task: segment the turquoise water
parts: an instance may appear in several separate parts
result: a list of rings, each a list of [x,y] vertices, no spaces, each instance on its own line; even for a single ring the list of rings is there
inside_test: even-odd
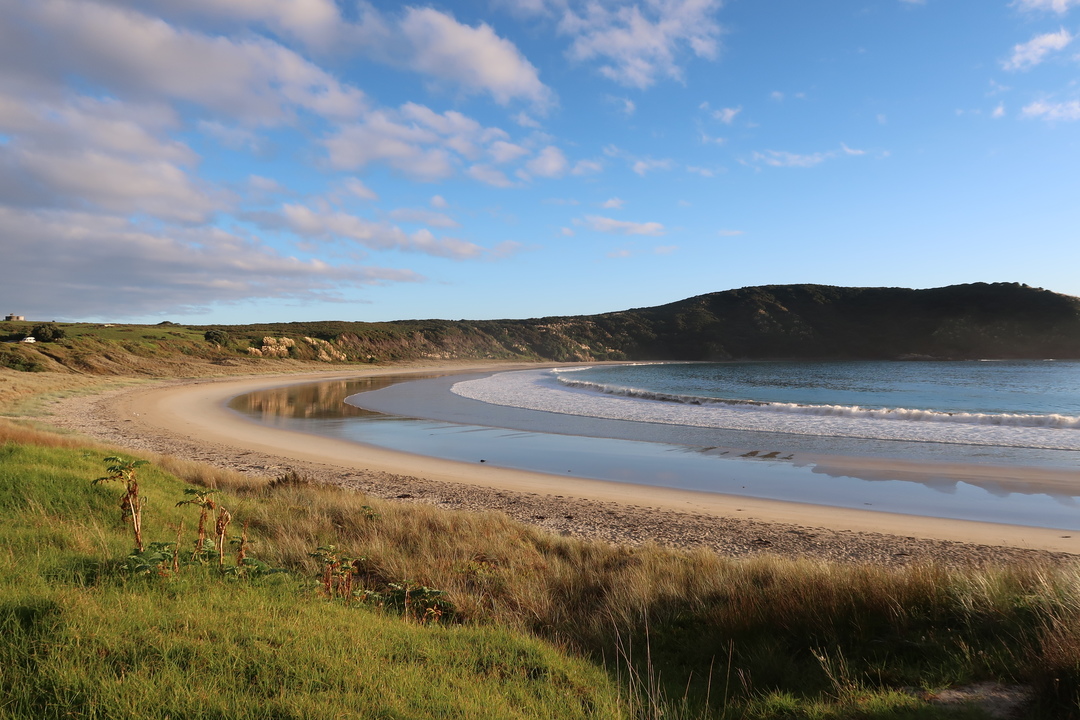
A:
[[[1027,467],[1070,472],[1080,467],[1080,430],[1046,423],[1045,417],[1073,418],[1080,363],[1032,363],[744,363],[543,369],[423,378],[408,377],[311,384],[238,397],[230,407],[263,423],[417,454],[560,475],[853,508],[1080,530],[1080,472],[1076,473],[1076,487],[1044,488],[1024,480]],[[877,472],[861,477],[838,473],[813,458],[823,455],[859,456],[960,464],[973,468],[964,479]],[[978,467],[1016,468],[1016,475],[980,477]],[[695,404],[693,397],[747,401],[743,403]],[[1004,424],[986,420],[987,415],[1016,416]],[[905,405],[930,414],[888,412]],[[790,410],[801,403],[815,409],[808,415]],[[653,393],[681,396],[674,401],[650,398]],[[857,412],[856,408],[882,411],[880,416]],[[834,414],[813,414],[832,405]],[[626,396],[618,388],[640,391]]]
[[[725,399],[756,402],[878,409],[911,409],[992,416],[1027,415],[1044,416],[1059,415],[1080,421],[1080,361],[978,361],[972,362],[792,362],[705,363],[599,366],[559,376],[573,381],[594,383],[594,390],[632,388],[691,401],[696,398]]]

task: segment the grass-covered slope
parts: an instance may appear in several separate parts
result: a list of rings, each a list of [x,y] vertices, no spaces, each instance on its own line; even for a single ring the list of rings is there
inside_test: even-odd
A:
[[[31,345],[9,343],[31,333],[35,323],[0,323],[0,335],[10,342],[0,346],[0,366],[21,370],[61,371],[107,375],[137,374],[163,376],[203,375],[293,369],[314,364],[465,360],[538,360],[571,361],[620,360],[1080,358],[1080,299],[1013,283],[977,284],[923,290],[792,285],[752,287],[704,295],[662,306],[587,316],[481,321],[416,320],[389,322],[313,322],[226,326],[102,326],[86,324],[59,324],[63,339]]]
[[[186,485],[167,473],[146,466],[140,476],[148,543],[174,541],[183,522],[181,568],[174,573],[170,559],[148,571],[132,572],[125,563],[132,539],[119,519],[120,488],[89,483],[103,471],[102,451],[8,443],[0,447],[0,690],[1,718],[460,718],[613,718],[621,715],[615,684],[598,668],[533,637],[492,626],[431,622],[321,597],[315,575],[298,571],[245,578],[219,572],[215,559],[187,565],[199,509],[175,506]],[[242,517],[242,501],[222,493],[218,498]]]
[[[925,567],[900,570],[765,559],[739,563],[706,552],[684,553],[653,547],[629,549],[550,535],[494,514],[456,512],[384,502],[288,476],[279,481],[254,480],[162,456],[137,469],[146,553],[132,555],[133,534],[121,517],[122,482],[90,483],[104,473],[108,451],[0,420],[0,718],[313,718],[348,717],[577,718],[904,718],[987,717],[977,710],[948,711],[930,704],[924,695],[951,686],[986,681],[1030,684],[1035,694],[1027,718],[1080,717],[1080,592],[1075,568],[1025,567],[962,571]],[[185,489],[204,491],[217,485],[206,533],[214,540],[216,512],[230,510],[223,562],[206,548],[191,562],[200,510]],[[245,561],[236,557],[246,525]]]

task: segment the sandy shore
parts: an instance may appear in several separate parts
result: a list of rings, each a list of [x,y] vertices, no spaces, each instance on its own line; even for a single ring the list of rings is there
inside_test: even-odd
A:
[[[682,547],[707,547],[732,557],[766,553],[845,561],[865,561],[897,565],[931,560],[953,564],[998,564],[1050,558],[1069,561],[1080,549],[1080,533],[1016,526],[928,518],[570,478],[430,458],[267,427],[242,418],[223,406],[228,399],[242,393],[297,383],[368,376],[458,370],[493,369],[492,365],[429,367],[354,368],[348,371],[286,376],[265,376],[205,381],[172,381],[146,387],[124,389],[93,397],[65,399],[57,405],[53,423],[123,446],[176,455],[256,474],[273,475],[293,469],[382,498],[429,503],[449,508],[501,510],[520,520],[558,532],[625,543],[655,542]],[[499,365],[498,370],[523,366]]]

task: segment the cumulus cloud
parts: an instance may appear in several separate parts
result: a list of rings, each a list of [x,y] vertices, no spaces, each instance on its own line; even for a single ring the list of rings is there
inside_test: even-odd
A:
[[[1025,43],[1015,45],[1009,59],[1003,62],[1003,67],[1007,70],[1017,71],[1030,69],[1041,63],[1050,53],[1061,50],[1068,46],[1074,38],[1066,29],[1062,28],[1057,32],[1039,35]]]
[[[32,3],[7,1],[3,5],[6,20],[0,33],[0,69],[24,85],[63,84],[76,68],[79,76],[129,97],[163,97],[190,102],[246,122],[270,124],[287,120],[297,107],[335,120],[356,117],[366,105],[362,91],[342,83],[295,52],[264,38],[248,36],[240,41],[175,27],[163,20],[126,8],[105,5],[85,0],[37,0]]]
[[[511,162],[529,154],[529,150],[519,145],[501,140],[497,140],[488,148],[490,155],[495,163],[500,164]]]
[[[401,23],[401,32],[411,46],[406,64],[411,68],[437,78],[452,81],[471,91],[489,93],[498,103],[506,105],[514,98],[524,98],[542,107],[550,104],[553,94],[540,80],[536,69],[511,42],[499,37],[489,25],[482,23],[475,27],[459,23],[452,17],[435,9],[409,7]]]
[[[1070,7],[1076,6],[1080,6],[1080,0],[1015,0],[1013,6],[1025,11],[1045,10],[1061,14],[1067,13]]]
[[[527,171],[535,175],[547,178],[559,178],[567,172],[569,164],[565,156],[560,149],[554,146],[547,146],[526,164]]]
[[[29,212],[0,207],[0,248],[6,264],[20,270],[5,277],[4,288],[8,297],[19,298],[19,306],[37,317],[122,319],[134,315],[200,311],[215,303],[227,303],[255,298],[316,300],[338,297],[343,287],[421,281],[425,278],[412,271],[349,264],[332,266],[317,260],[303,260],[282,255],[256,242],[215,228],[148,230],[123,218],[65,211]]]
[[[799,154],[782,151],[767,150],[763,153],[759,152],[753,153],[753,159],[774,167],[811,167],[818,164],[832,156],[827,153]]]
[[[620,220],[599,216],[586,216],[582,221],[585,226],[594,231],[608,233],[630,235],[660,236],[666,234],[666,230],[661,223],[653,222],[640,223]]]
[[[201,18],[215,27],[232,20],[244,30],[249,23],[260,23],[280,37],[297,39],[318,53],[344,55],[358,52],[378,61],[454,85],[466,93],[486,93],[502,105],[519,98],[545,109],[554,101],[554,93],[539,80],[538,71],[511,42],[498,36],[489,25],[482,23],[475,27],[460,23],[449,14],[432,8],[407,7],[399,14],[384,13],[366,1],[357,3],[354,20],[345,18],[334,0],[166,0],[109,0],[118,5],[150,5],[167,17],[184,19]]]
[[[734,108],[723,108],[710,112],[712,118],[728,125],[733,123],[738,114],[742,111],[742,107],[741,106]]]
[[[606,201],[601,204],[601,207],[607,209],[620,209],[624,206],[624,201],[617,197],[612,197]]]
[[[389,217],[395,221],[425,225],[440,228],[453,228],[460,227],[459,223],[446,214],[424,209],[408,208],[399,208],[390,212]]]
[[[454,238],[436,238],[430,231],[423,229],[410,234],[391,224],[372,220],[336,210],[316,209],[301,204],[284,204],[279,214],[257,216],[263,225],[282,227],[306,238],[321,240],[342,239],[354,242],[366,248],[374,250],[395,250],[420,253],[459,260],[480,257],[485,249],[472,243]]]
[[[229,205],[229,197],[192,177],[188,169],[198,158],[189,147],[167,137],[177,123],[172,111],[165,106],[77,97],[66,103],[34,102],[0,93],[0,132],[9,136],[9,141],[0,146],[0,188],[19,188],[15,193],[2,192],[5,202],[85,209],[96,208],[119,213],[143,213],[171,221],[200,222]]]
[[[376,201],[379,197],[377,193],[360,180],[354,177],[345,178],[344,185],[346,191],[356,198],[369,201]]]
[[[478,164],[468,168],[465,174],[477,181],[496,187],[506,188],[514,186],[514,182],[507,177],[502,171],[488,165]]]
[[[643,177],[648,173],[655,170],[669,170],[674,166],[674,162],[669,159],[661,159],[645,158],[634,160],[631,165],[633,172]]]
[[[1050,103],[1043,101],[1036,101],[1024,107],[1021,114],[1026,117],[1036,117],[1051,121],[1073,121],[1080,120],[1080,101],[1074,100],[1068,102]]]
[[[689,55],[712,60],[718,55],[720,25],[712,18],[721,5],[720,0],[654,0],[643,5],[614,3],[590,2],[578,9],[566,8],[559,23],[559,30],[573,38],[568,54],[571,58],[581,61],[599,60],[601,74],[623,85],[646,89],[662,77],[682,80],[682,57]]]
[[[599,173],[603,171],[603,165],[600,161],[592,160],[581,160],[576,163],[570,173],[575,176],[581,176]]]
[[[369,112],[358,122],[343,124],[321,141],[327,152],[330,165],[336,169],[356,170],[377,162],[386,164],[410,178],[422,181],[436,181],[452,176],[463,160],[476,160],[485,150],[508,161],[514,156],[517,147],[505,141],[506,132],[498,128],[484,127],[474,120],[456,111],[438,113],[425,106],[407,102],[397,110],[380,109]]]

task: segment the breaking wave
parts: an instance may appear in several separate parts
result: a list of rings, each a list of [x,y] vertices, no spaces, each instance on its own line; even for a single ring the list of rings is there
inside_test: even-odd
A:
[[[1057,414],[1028,414],[948,412],[929,410],[901,408],[868,408],[857,406],[825,405],[767,402],[739,399],[729,399],[667,393],[572,379],[558,372],[558,381],[564,386],[613,396],[697,406],[712,405],[734,408],[752,408],[763,411],[823,416],[925,422],[943,422],[982,425],[1069,429],[1080,429],[1080,417]]]
[[[801,435],[1080,451],[1080,417],[1070,415],[998,414],[832,405],[813,405],[704,397],[649,391],[576,379],[566,369],[502,372],[483,378],[459,382],[452,386],[453,394],[490,404],[544,412],[638,422]]]

